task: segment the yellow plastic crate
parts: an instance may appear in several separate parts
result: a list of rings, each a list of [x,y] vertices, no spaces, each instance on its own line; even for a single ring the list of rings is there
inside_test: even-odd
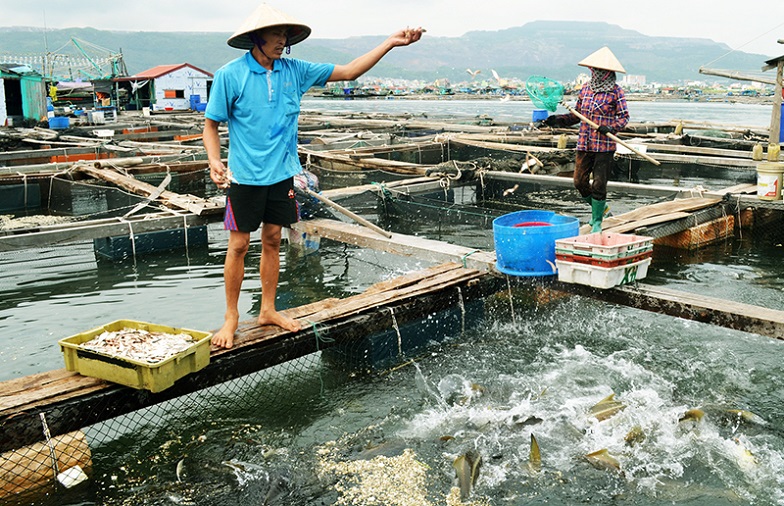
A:
[[[146,389],[152,392],[159,392],[173,385],[176,380],[206,367],[209,363],[211,333],[130,320],[118,320],[102,326],[58,341],[64,356],[66,370],[75,371],[83,375],[102,379],[138,389]],[[160,332],[176,334],[183,333],[191,335],[197,342],[178,354],[156,363],[148,363],[86,349],[79,346],[104,332],[115,332],[126,328],[130,328],[152,332]]]

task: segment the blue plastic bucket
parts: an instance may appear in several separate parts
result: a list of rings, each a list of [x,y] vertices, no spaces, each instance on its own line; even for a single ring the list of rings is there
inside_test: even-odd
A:
[[[547,110],[539,109],[534,109],[532,115],[532,121],[535,122],[546,120],[549,115],[548,111]]]
[[[517,276],[548,276],[557,274],[555,262],[555,240],[579,235],[579,219],[574,217],[559,215],[551,211],[531,210],[533,211],[519,211],[501,216],[493,220],[494,241],[497,261],[495,266],[501,273]]]

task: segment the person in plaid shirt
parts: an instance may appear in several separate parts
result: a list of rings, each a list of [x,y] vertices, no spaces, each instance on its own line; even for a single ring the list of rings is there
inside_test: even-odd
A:
[[[592,232],[600,232],[603,218],[606,208],[607,180],[613,164],[616,143],[605,134],[618,132],[626,126],[629,120],[629,114],[623,90],[616,82],[616,72],[626,73],[623,67],[609,48],[605,46],[582,60],[578,65],[589,67],[592,73],[591,80],[583,86],[578,96],[575,110],[598,125],[598,129],[593,129],[587,122],[582,122],[579,129],[574,174],[574,185],[581,195],[592,207],[592,216],[590,222]],[[552,127],[566,127],[577,123],[581,120],[573,113],[550,116],[544,120],[545,124]]]

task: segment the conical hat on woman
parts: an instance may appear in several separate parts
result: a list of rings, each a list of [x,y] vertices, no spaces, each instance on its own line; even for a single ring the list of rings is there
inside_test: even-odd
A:
[[[626,73],[626,72],[622,65],[609,48],[605,46],[588,56],[578,63],[578,65],[592,68],[601,69],[622,73]]]
[[[258,30],[275,26],[286,26],[290,27],[288,35],[288,44],[289,46],[299,43],[308,37],[311,32],[310,28],[291,16],[268,5],[264,2],[249,16],[244,20],[240,27],[227,41],[228,45],[240,49],[250,50],[255,46],[249,34]]]

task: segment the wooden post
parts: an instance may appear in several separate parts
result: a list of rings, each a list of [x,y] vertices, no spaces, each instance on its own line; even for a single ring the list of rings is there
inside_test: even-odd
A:
[[[773,105],[773,109],[771,117],[769,144],[778,146],[780,143],[780,126],[781,116],[782,94],[782,77],[784,66],[784,57],[777,62],[777,71]],[[778,161],[778,159],[772,160],[768,161]]]
[[[48,442],[42,442],[0,454],[0,500],[3,504],[16,502],[22,499],[28,500],[54,491],[56,487],[57,473],[62,473],[78,465],[85,474],[90,475],[92,471],[91,453],[84,433],[77,431],[54,437]]]

